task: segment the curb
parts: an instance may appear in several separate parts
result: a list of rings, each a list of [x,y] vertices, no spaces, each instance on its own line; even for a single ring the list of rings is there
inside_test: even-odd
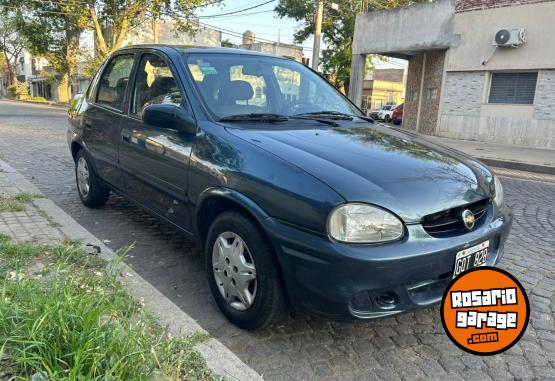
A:
[[[32,104],[48,106],[54,108],[65,110],[69,109],[69,105],[65,105],[65,104],[47,101],[48,102],[34,101],[30,101],[13,99],[5,98],[0,98],[1,101],[13,102],[17,103],[26,104]]]
[[[508,169],[524,171],[550,175],[555,175],[555,167],[538,165],[519,162],[506,161],[493,159],[488,158],[476,157],[477,159],[490,166],[498,167]]]
[[[177,337],[195,334],[208,334],[197,322],[166,297],[125,263],[120,263],[118,280],[134,299],[144,301],[144,305],[173,336]],[[212,338],[204,342],[197,344],[195,348],[205,360],[208,367],[213,373],[227,380],[264,380],[261,376],[243,362],[231,351],[216,339]],[[105,260],[112,260],[118,257],[115,253],[48,198],[35,198],[31,202],[34,206],[49,215],[64,235],[73,240],[96,246],[100,249],[98,256]],[[43,195],[38,188],[5,162],[0,159],[0,168],[20,191]]]

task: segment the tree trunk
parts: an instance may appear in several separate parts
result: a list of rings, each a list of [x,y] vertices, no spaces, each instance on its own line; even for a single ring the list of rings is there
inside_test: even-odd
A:
[[[15,84],[16,77],[14,65],[8,62],[7,64],[8,70],[8,84],[11,85]]]
[[[57,87],[57,91],[58,97],[57,101],[63,103],[69,103],[71,99],[71,91],[69,78],[69,74],[67,73],[66,72],[58,82]]]

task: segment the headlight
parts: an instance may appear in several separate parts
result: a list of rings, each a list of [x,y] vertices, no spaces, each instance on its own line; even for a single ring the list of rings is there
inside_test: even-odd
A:
[[[352,203],[343,205],[335,209],[330,215],[328,219],[328,232],[331,237],[338,241],[352,243],[374,243],[391,241],[396,240],[402,237],[404,232],[403,223],[393,214],[381,208],[365,204]]]
[[[502,185],[500,181],[497,176],[494,175],[494,184],[495,190],[494,202],[497,207],[501,207],[503,205],[504,199],[504,194]]]

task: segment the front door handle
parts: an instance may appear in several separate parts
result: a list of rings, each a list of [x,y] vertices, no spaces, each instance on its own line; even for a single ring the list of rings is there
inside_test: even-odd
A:
[[[126,142],[130,142],[131,136],[131,132],[128,130],[122,130],[122,134],[121,132],[122,137],[122,141]]]

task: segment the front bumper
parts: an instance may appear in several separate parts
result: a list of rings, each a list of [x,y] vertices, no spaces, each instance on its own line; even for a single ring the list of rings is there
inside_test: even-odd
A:
[[[403,240],[387,244],[371,245],[341,244],[323,236],[301,230],[271,218],[266,219],[263,224],[277,253],[290,302],[295,309],[313,315],[340,320],[367,319],[383,317],[430,306],[440,302],[444,291],[453,275],[456,252],[490,239],[487,266],[493,266],[500,260],[512,223],[512,212],[506,207],[494,213],[491,206],[484,224],[475,230],[462,235],[448,238],[433,238],[419,225],[407,225],[408,232]]]

